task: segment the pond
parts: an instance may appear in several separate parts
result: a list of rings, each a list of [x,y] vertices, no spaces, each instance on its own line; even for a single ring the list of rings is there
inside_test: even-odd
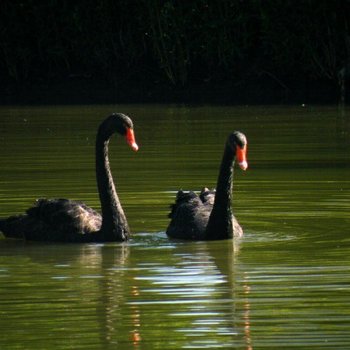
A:
[[[0,238],[0,349],[212,349],[345,349],[350,347],[350,119],[349,109],[308,106],[278,107],[250,107],[127,105],[95,106],[0,107],[0,143],[0,217],[21,213],[39,197],[69,198],[83,201],[99,211],[100,205],[95,183],[94,143],[97,124],[111,112],[123,112],[133,117],[139,152],[133,153],[117,135],[110,142],[110,161],[118,192],[133,234],[131,241],[124,243],[94,244],[53,244],[26,242]],[[233,208],[245,234],[242,239],[208,242],[186,242],[169,240],[165,235],[169,209],[178,189],[200,191],[203,186],[214,187],[226,137],[233,130],[242,130],[248,138],[248,171],[235,170]]]

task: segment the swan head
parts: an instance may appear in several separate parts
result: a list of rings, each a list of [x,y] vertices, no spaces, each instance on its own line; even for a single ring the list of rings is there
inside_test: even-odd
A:
[[[235,155],[239,166],[242,170],[246,170],[248,168],[248,164],[246,156],[247,152],[247,141],[246,136],[242,133],[238,131],[234,131],[229,137],[228,142],[231,147],[233,152],[235,152]]]
[[[102,123],[99,130],[103,131],[107,139],[109,138],[116,132],[125,137],[127,144],[133,149],[131,150],[137,151],[139,147],[136,142],[134,133],[133,124],[131,118],[124,114],[120,113],[114,113],[106,118]]]

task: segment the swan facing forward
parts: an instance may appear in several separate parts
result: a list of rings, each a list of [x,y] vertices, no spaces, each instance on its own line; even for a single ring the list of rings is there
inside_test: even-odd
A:
[[[232,213],[231,205],[234,165],[236,158],[241,169],[246,170],[248,166],[246,159],[247,140],[243,133],[235,131],[227,138],[218,178],[216,191],[210,191],[205,187],[199,195],[191,191],[189,192],[178,191],[175,203],[171,206],[172,210],[169,216],[171,220],[166,232],[169,237],[180,239],[199,240],[219,240],[243,236],[243,230]]]
[[[138,150],[134,135],[132,119],[125,115],[118,112],[107,117],[100,125],[97,132],[95,153],[96,159],[96,177],[101,206],[102,216],[98,213],[81,202],[64,199],[39,199],[34,206],[28,209],[25,214],[13,216],[6,219],[0,219],[0,230],[7,238],[17,238],[36,241],[79,242],[95,242],[124,241],[129,238],[130,230],[115,188],[110,168],[108,156],[108,146],[110,137],[116,132],[125,137],[127,142],[134,151]]]

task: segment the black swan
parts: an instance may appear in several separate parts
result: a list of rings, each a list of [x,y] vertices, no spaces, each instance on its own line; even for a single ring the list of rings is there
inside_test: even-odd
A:
[[[246,158],[247,141],[245,135],[235,130],[227,139],[221,164],[218,178],[216,191],[210,191],[205,187],[199,195],[191,191],[190,192],[178,191],[175,203],[171,206],[172,210],[168,217],[172,219],[166,232],[169,237],[179,239],[202,240],[220,240],[243,236],[243,230],[232,213],[231,206],[234,165],[235,159],[237,159],[239,165],[242,170],[246,170],[248,166]]]
[[[96,163],[96,174],[97,184],[101,205],[102,216],[94,210],[90,208],[83,203],[66,199],[39,199],[34,206],[28,209],[25,214],[10,217],[6,219],[0,219],[0,229],[7,238],[18,238],[35,241],[74,242],[94,242],[125,241],[129,238],[130,232],[126,217],[121,206],[114,184],[110,168],[108,156],[108,146],[110,137],[116,132],[124,136],[128,144],[135,151],[139,150],[135,140],[132,121],[127,115],[116,113],[107,117],[100,125],[97,132],[95,149]]]

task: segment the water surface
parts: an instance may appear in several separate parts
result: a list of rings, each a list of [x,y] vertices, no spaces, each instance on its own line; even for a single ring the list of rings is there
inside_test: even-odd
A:
[[[68,245],[22,242],[0,239],[0,349],[6,349],[206,349],[260,349],[264,348],[345,349],[350,347],[350,239],[349,234],[350,214],[350,121],[348,112],[326,107],[234,107],[124,106],[11,107],[1,108],[0,151],[0,214],[6,216],[22,212],[38,197],[64,197],[81,200],[99,210],[94,171],[94,141],[97,124],[110,112],[118,111],[133,115],[136,137],[141,149],[138,153],[131,152],[120,137],[114,137],[110,146],[111,164],[118,191],[134,235],[129,243]],[[245,237],[238,241],[202,242],[169,241],[164,233],[168,222],[167,212],[178,188],[200,190],[203,186],[214,187],[226,135],[235,128],[247,134],[249,168],[248,172],[235,171],[234,211],[245,232]]]

